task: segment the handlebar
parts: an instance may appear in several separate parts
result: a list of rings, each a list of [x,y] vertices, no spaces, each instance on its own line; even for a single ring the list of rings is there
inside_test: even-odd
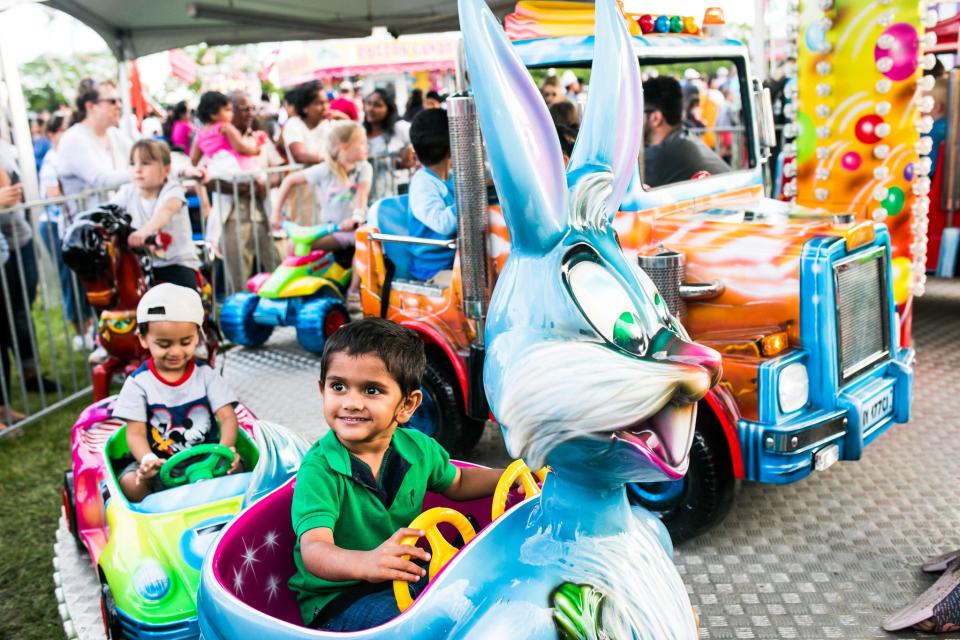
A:
[[[309,255],[312,244],[318,240],[331,234],[336,231],[340,226],[335,223],[329,223],[307,227],[301,226],[289,221],[283,221],[282,228],[287,236],[294,244],[294,255],[300,257]]]

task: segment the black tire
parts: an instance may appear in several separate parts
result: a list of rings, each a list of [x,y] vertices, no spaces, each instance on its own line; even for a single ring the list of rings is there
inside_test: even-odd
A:
[[[79,548],[84,549],[84,546],[80,537],[77,519],[77,513],[75,499],[73,472],[68,470],[64,472],[64,482],[62,498],[68,530],[74,539]]]
[[[120,640],[126,638],[125,634],[116,611],[116,605],[110,588],[107,582],[101,580],[101,612],[104,628],[104,632],[106,640]]]
[[[733,474],[729,450],[720,426],[708,406],[702,405],[698,409],[700,415],[707,419],[699,419],[691,447],[689,469],[680,486],[668,489],[660,495],[668,497],[661,499],[651,499],[665,483],[651,483],[628,485],[628,495],[632,503],[640,505],[658,515],[669,531],[674,542],[678,544],[703,533],[717,525],[725,518],[733,504],[736,483]]]
[[[428,351],[427,365],[425,370],[421,389],[424,395],[424,401],[409,425],[433,437],[453,456],[467,454],[475,447],[483,433],[485,422],[467,417],[458,379],[443,355],[432,354]]]

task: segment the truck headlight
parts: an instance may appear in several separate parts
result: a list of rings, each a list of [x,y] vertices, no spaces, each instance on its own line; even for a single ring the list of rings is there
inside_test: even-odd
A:
[[[780,370],[778,378],[778,399],[781,413],[790,413],[800,409],[807,403],[809,396],[809,380],[807,368],[804,364],[798,362],[787,365]]]
[[[158,601],[164,597],[170,589],[171,583],[170,578],[158,562],[152,559],[148,559],[141,563],[134,573],[133,584],[136,593],[147,600]]]

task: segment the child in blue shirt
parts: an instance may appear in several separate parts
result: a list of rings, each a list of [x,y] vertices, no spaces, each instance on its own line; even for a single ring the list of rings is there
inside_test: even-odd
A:
[[[421,112],[414,118],[410,130],[410,140],[423,168],[415,173],[411,179],[409,189],[409,202],[412,215],[409,222],[409,234],[414,237],[449,240],[455,238],[457,233],[457,220],[453,184],[450,170],[451,164],[450,147],[447,112],[441,109],[429,109]],[[410,267],[410,275],[419,280],[433,280],[439,283],[448,283],[456,251],[448,248],[413,244],[410,250],[413,256]]]

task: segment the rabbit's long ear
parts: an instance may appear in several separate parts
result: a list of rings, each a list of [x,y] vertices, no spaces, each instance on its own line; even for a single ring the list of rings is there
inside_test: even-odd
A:
[[[470,77],[481,128],[491,164],[492,171],[510,234],[512,251],[544,253],[559,241],[566,226],[566,184],[558,135],[543,99],[524,66],[513,50],[500,25],[483,0],[459,0],[458,7]]]
[[[631,38],[615,0],[596,0],[596,29],[594,55],[589,86],[588,104],[568,168],[568,181],[571,187],[588,175],[600,171],[610,171],[613,175],[612,191],[606,198],[608,217],[612,218],[618,209],[626,189],[636,168],[640,146],[642,142],[643,102],[642,86],[637,56],[633,49]]]

